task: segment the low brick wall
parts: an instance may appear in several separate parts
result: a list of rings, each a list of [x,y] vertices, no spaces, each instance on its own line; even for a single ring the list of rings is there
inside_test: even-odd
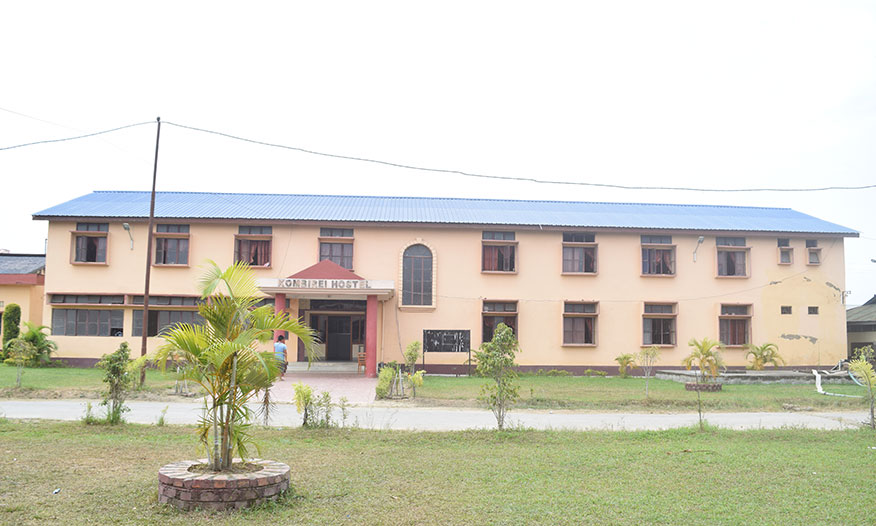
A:
[[[290,476],[290,467],[286,464],[269,460],[253,459],[246,462],[263,466],[261,470],[255,472],[235,474],[195,473],[188,471],[189,467],[198,464],[207,463],[206,458],[195,461],[182,461],[163,466],[159,471],[159,503],[171,504],[183,510],[200,509],[223,511],[245,508],[266,501],[276,499],[289,488]]]

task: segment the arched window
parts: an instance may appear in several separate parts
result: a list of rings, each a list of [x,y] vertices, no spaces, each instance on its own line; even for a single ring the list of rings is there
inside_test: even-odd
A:
[[[402,305],[432,305],[432,267],[433,259],[431,249],[421,244],[416,244],[408,247],[403,254],[402,285]]]

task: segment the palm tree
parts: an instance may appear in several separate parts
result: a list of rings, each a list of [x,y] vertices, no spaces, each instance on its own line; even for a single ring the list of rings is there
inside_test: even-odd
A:
[[[166,343],[157,350],[153,359],[164,369],[169,359],[181,360],[183,377],[200,384],[207,394],[207,407],[199,425],[198,434],[208,453],[212,470],[217,471],[230,468],[235,451],[242,459],[247,457],[247,445],[253,441],[247,431],[254,414],[245,404],[260,391],[268,389],[280,372],[273,350],[261,351],[258,346],[272,340],[274,331],[287,331],[303,341],[309,361],[315,358],[312,348],[315,333],[301,322],[291,319],[284,313],[275,313],[270,305],[255,307],[261,297],[253,272],[246,263],[239,262],[223,271],[213,261],[208,261],[206,273],[199,279],[199,289],[205,301],[199,305],[199,314],[205,319],[202,325],[177,324],[162,335]]]
[[[49,364],[51,353],[57,350],[57,344],[53,341],[49,339],[47,334],[42,331],[49,330],[49,326],[39,325],[24,321],[27,330],[20,334],[19,338],[33,345],[35,352],[28,365],[38,366]]]
[[[772,343],[766,343],[759,346],[752,344],[748,344],[747,347],[749,350],[745,357],[751,356],[752,360],[748,368],[754,370],[763,370],[767,364],[773,364],[774,368],[785,364],[782,358],[778,353],[778,346]]]
[[[702,383],[705,379],[707,374],[713,380],[718,376],[719,368],[723,368],[724,366],[719,350],[722,346],[721,342],[704,337],[700,342],[693,337],[688,344],[692,349],[691,354],[681,361],[688,371],[695,365],[700,369],[697,375],[697,384]],[[701,390],[696,388],[699,423],[700,430],[704,431],[704,425],[702,413],[701,394]]]
[[[718,376],[720,368],[724,368],[724,364],[720,352],[722,345],[719,341],[713,340],[706,337],[699,341],[693,338],[689,341],[688,345],[693,349],[690,355],[683,359],[682,363],[689,371],[695,364],[698,368],[697,383],[702,383],[706,381],[706,376],[713,380]]]

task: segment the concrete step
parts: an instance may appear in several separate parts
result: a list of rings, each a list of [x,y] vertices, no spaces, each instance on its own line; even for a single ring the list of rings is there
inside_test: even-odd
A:
[[[357,362],[353,361],[347,362],[334,362],[317,361],[312,363],[308,370],[308,362],[290,362],[287,368],[287,372],[302,372],[325,373],[357,373]]]

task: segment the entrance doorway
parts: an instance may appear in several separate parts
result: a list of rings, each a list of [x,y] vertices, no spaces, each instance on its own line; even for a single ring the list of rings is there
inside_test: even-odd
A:
[[[317,331],[319,339],[324,343],[325,361],[355,361],[354,349],[359,349],[359,345],[364,346],[365,340],[365,316],[361,315],[337,314],[310,314],[310,326]]]

